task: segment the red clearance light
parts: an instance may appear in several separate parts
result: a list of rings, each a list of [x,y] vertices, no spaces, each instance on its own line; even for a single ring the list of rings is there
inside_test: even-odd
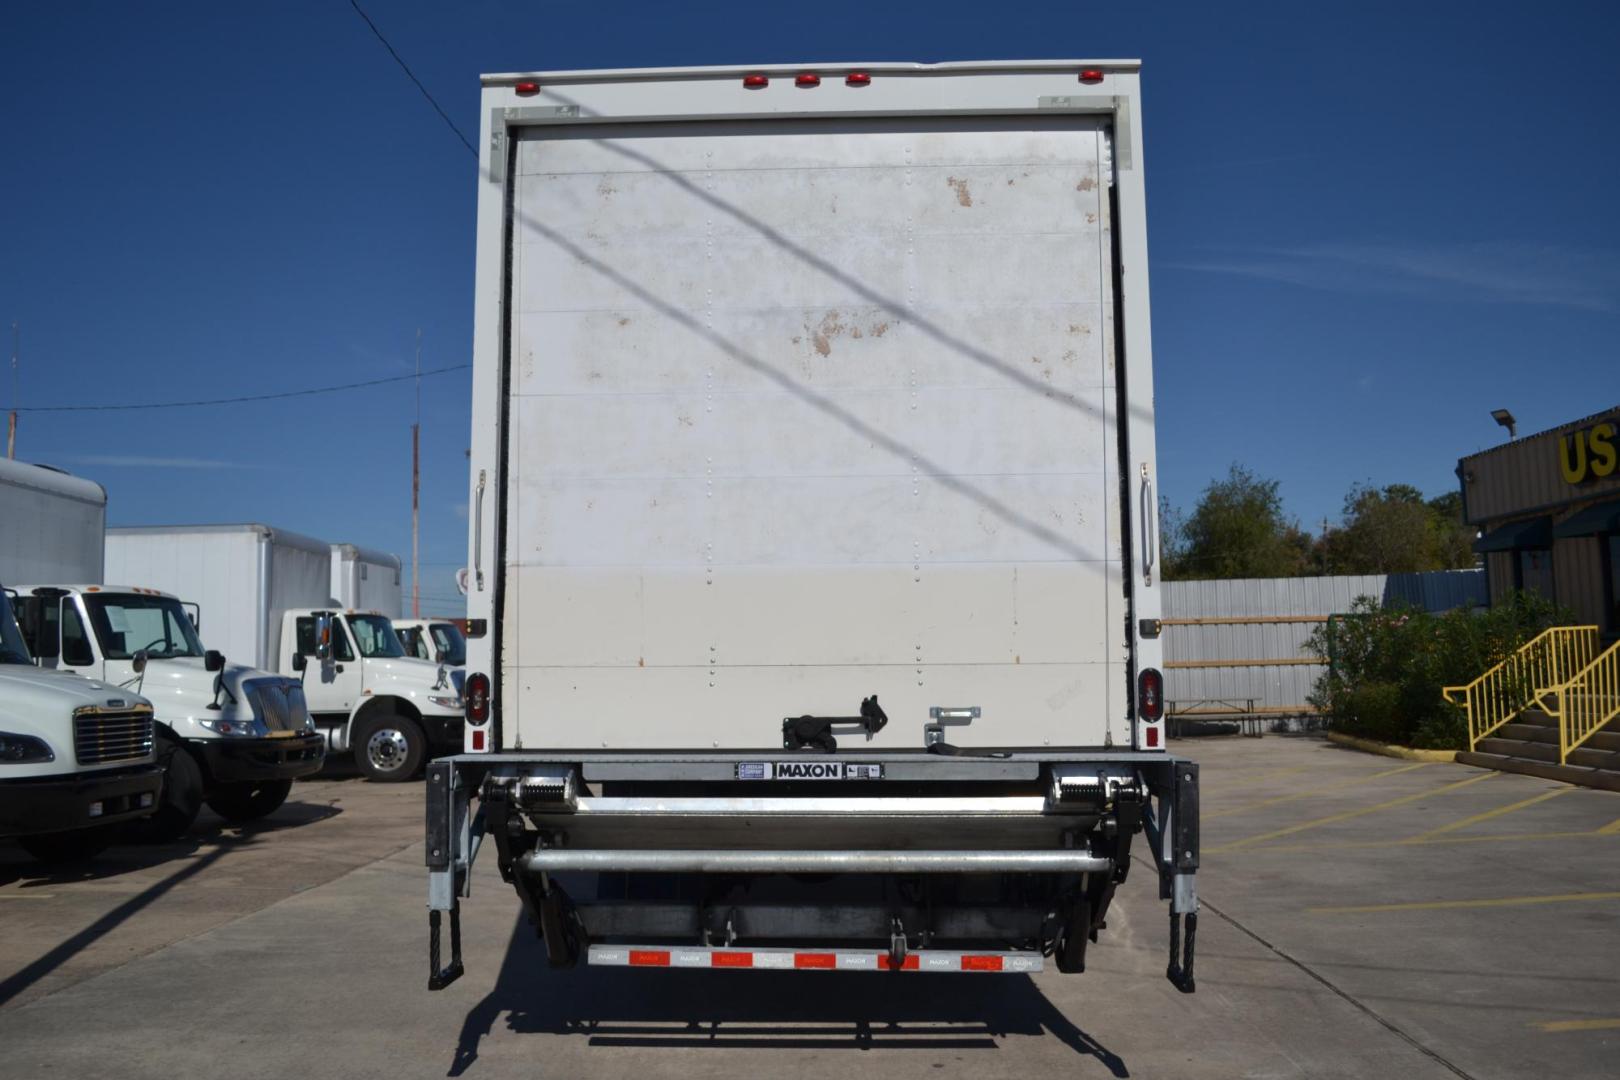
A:
[[[813,88],[820,85],[821,80],[819,75],[812,73],[802,73],[796,76],[795,85],[801,88]]]
[[[536,81],[521,81],[515,84],[516,93],[520,95],[532,95],[540,92],[540,84]]]
[[[756,89],[765,88],[768,84],[769,80],[765,75],[757,74],[752,75],[748,75],[743,78],[743,87],[749,89]]]
[[[1163,679],[1161,673],[1156,669],[1149,668],[1142,671],[1139,677],[1138,711],[1141,718],[1148,723],[1155,723],[1162,719],[1164,706],[1163,695]]]
[[[1079,74],[1079,81],[1083,83],[1092,84],[1099,83],[1103,80],[1104,74],[1100,69],[1084,69]]]
[[[475,673],[467,677],[464,684],[464,697],[467,722],[476,727],[480,727],[489,721],[490,703],[490,681],[488,676],[482,673]]]
[[[845,81],[847,86],[858,87],[870,85],[871,77],[868,73],[862,72],[855,72],[847,75]]]

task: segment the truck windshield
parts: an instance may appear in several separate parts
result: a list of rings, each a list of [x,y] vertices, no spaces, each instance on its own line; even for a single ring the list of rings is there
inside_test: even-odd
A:
[[[202,657],[205,651],[187,614],[175,598],[132,594],[97,593],[83,595],[104,658],[108,660],[127,660],[143,648],[151,658]]]
[[[0,663],[11,664],[31,664],[32,661],[15,619],[9,596],[0,591]]]
[[[348,621],[361,656],[368,658],[396,658],[406,656],[405,651],[389,620],[379,615],[348,615]]]
[[[436,650],[441,651],[445,654],[445,663],[457,667],[465,666],[466,660],[466,640],[461,631],[455,624],[434,622],[430,627]]]

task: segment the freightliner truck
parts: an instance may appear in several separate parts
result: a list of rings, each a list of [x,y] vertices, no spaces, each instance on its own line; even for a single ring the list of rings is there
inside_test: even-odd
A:
[[[477,852],[492,854],[555,965],[990,972],[1080,971],[1135,857],[1170,908],[1168,977],[1191,992],[1199,858],[1197,765],[1167,753],[1163,722],[1152,391],[1139,66],[1134,62],[896,63],[504,74],[482,80],[470,518],[465,752],[429,765],[426,816],[431,988],[461,974],[459,909]]]

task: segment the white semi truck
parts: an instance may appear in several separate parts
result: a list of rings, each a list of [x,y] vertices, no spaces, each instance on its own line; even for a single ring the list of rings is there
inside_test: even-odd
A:
[[[165,592],[197,606],[197,633],[230,659],[301,681],[306,707],[330,754],[352,754],[358,768],[370,779],[395,782],[413,777],[434,750],[460,747],[464,713],[460,693],[462,670],[408,656],[390,625],[399,597],[398,559],[348,545],[335,545],[260,524],[113,528],[107,534],[107,569],[114,578]],[[366,598],[390,605],[389,612],[357,609],[349,603]]]
[[[408,655],[421,659],[439,661],[455,667],[465,667],[466,637],[458,622],[445,618],[424,618],[420,619],[394,619],[393,625]]]
[[[36,668],[14,616],[9,587],[0,591],[0,838],[13,837],[36,858],[56,860],[91,856],[113,841],[123,824],[153,814],[162,785],[162,774],[154,759],[152,704],[132,691],[96,680]],[[106,495],[98,484],[48,468],[0,459],[0,583],[20,577],[61,572],[100,578]]]
[[[466,752],[430,765],[426,796],[431,989],[461,974],[459,909],[476,851],[489,846],[555,965],[939,971],[1081,971],[1143,832],[1161,897],[1170,902],[1169,979],[1191,992],[1199,858],[1197,765],[1166,752],[1160,667],[1154,433],[1138,63],[1018,61],[506,74],[483,79],[475,302]],[[452,957],[441,966],[440,927],[448,914]]]

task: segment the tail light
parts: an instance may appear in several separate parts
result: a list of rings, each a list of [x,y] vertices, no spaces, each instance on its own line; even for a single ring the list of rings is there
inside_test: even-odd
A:
[[[468,723],[479,728],[488,722],[490,713],[490,683],[488,675],[475,673],[467,677],[464,686],[464,695],[466,706],[466,716]]]
[[[1164,711],[1163,686],[1162,674],[1156,669],[1147,668],[1140,673],[1138,691],[1138,712],[1141,719],[1149,723],[1156,723],[1162,719]]]

